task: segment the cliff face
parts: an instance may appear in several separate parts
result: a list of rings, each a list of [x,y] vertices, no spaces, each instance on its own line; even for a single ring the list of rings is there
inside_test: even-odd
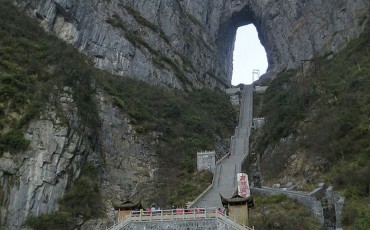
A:
[[[204,85],[223,88],[230,85],[232,69],[232,54],[236,30],[240,26],[252,23],[257,27],[260,39],[266,50],[269,64],[268,76],[273,76],[282,70],[299,66],[301,60],[310,59],[317,55],[338,51],[349,39],[359,35],[362,29],[362,19],[370,2],[363,0],[352,1],[322,0],[309,1],[237,0],[162,0],[155,1],[137,0],[95,0],[91,1],[59,0],[55,1],[47,0],[27,1],[17,0],[17,5],[28,10],[30,14],[39,19],[42,26],[73,45],[93,58],[97,67],[105,69],[119,75],[137,78],[152,83],[178,88],[200,87]]]
[[[77,114],[78,109],[71,94],[71,89],[67,87],[54,99],[49,99],[61,105],[62,111],[51,103],[38,119],[32,121],[28,126],[25,136],[30,143],[27,151],[15,155],[5,152],[0,159],[0,199],[2,203],[0,211],[0,224],[11,229],[19,229],[24,222],[27,216],[53,212],[58,209],[58,200],[65,192],[74,183],[81,173],[82,166],[87,162],[99,169],[99,179],[100,189],[105,205],[102,210],[109,210],[114,202],[119,202],[137,194],[139,190],[148,197],[153,189],[151,182],[156,166],[156,159],[143,142],[135,137],[135,132],[128,121],[107,96],[98,90],[96,97],[98,104],[101,127],[99,139],[93,141],[88,139],[93,137],[87,127],[79,127],[80,121]]]
[[[157,160],[156,156],[137,135],[130,123],[129,119],[114,105],[110,97],[99,91],[97,97],[101,125],[99,141],[99,148],[91,154],[90,158],[97,166],[101,168],[100,176],[101,180],[101,191],[105,199],[108,203],[107,207],[112,208],[112,202],[121,202],[133,196],[146,199],[151,196],[154,191],[152,182],[154,178],[154,173],[157,169]],[[139,190],[141,194],[138,194]]]
[[[22,224],[28,214],[38,214],[53,211],[57,205],[57,200],[64,192],[69,183],[73,182],[80,174],[82,166],[86,159],[87,154],[90,150],[90,146],[82,134],[73,129],[71,124],[78,121],[76,113],[76,109],[73,98],[70,95],[69,88],[65,88],[63,93],[59,95],[57,100],[61,105],[63,109],[63,114],[70,118],[66,123],[64,116],[58,115],[56,109],[52,104],[48,105],[46,110],[40,118],[31,122],[28,126],[25,136],[30,142],[28,149],[23,154],[11,155],[6,152],[0,160],[0,187],[2,191],[0,195],[0,199],[3,201],[1,209],[1,219],[0,223],[4,226],[8,225],[17,228]]]

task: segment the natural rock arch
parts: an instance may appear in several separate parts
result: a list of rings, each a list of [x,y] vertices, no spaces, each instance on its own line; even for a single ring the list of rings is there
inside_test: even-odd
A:
[[[217,46],[219,50],[219,60],[225,62],[224,69],[228,76],[232,76],[232,57],[233,53],[236,34],[237,29],[242,26],[253,24],[256,28],[261,43],[264,47],[266,51],[269,68],[267,72],[271,74],[277,72],[285,67],[277,66],[276,65],[279,59],[278,44],[277,40],[268,40],[271,36],[272,31],[265,28],[268,28],[265,17],[263,19],[261,13],[258,7],[258,3],[254,4],[248,3],[243,6],[235,7],[231,7],[234,9],[226,14],[224,18],[220,22],[219,34],[217,40]]]
[[[363,28],[361,21],[361,15],[366,14],[369,3],[363,0],[357,2],[357,4],[352,4],[351,1],[342,1],[340,2],[332,0],[326,1],[322,0],[310,1],[282,1],[268,0],[264,1],[254,0],[230,0],[221,18],[216,43],[219,51],[218,56],[219,62],[223,63],[224,72],[231,81],[232,65],[232,55],[234,46],[236,31],[238,27],[250,24],[254,24],[258,32],[260,40],[266,51],[269,66],[266,75],[269,77],[273,77],[278,73],[286,69],[295,68],[299,67],[301,60],[306,60],[327,53],[334,53],[341,49],[350,39],[359,35]]]
[[[233,66],[232,60],[237,29],[240,27],[252,24],[254,25],[258,33],[261,44],[262,44],[267,52],[266,46],[266,42],[264,40],[264,35],[260,29],[260,25],[256,19],[255,15],[247,5],[240,11],[232,15],[230,19],[226,23],[221,24],[219,33],[220,35],[217,40],[217,45],[219,49],[219,56],[220,60],[225,60],[225,71],[228,76],[232,76],[232,72]],[[267,55],[269,66],[274,62],[271,59],[271,55]]]

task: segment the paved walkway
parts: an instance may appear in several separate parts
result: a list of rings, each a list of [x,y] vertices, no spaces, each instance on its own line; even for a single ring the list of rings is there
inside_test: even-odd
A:
[[[243,159],[248,155],[249,149],[249,136],[252,123],[253,94],[253,87],[250,85],[244,87],[242,94],[242,98],[240,110],[239,123],[235,131],[235,135],[232,139],[231,144],[231,155],[229,158],[225,158],[221,163],[217,165],[212,187],[194,202],[190,207],[222,207],[222,206],[219,194],[225,197],[231,197],[236,189],[236,174],[240,172]]]

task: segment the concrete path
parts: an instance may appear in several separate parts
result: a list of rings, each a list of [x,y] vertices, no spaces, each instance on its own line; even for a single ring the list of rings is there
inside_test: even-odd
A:
[[[242,94],[242,98],[240,110],[239,123],[235,131],[235,135],[232,139],[231,144],[231,156],[222,160],[222,162],[217,165],[212,187],[195,201],[190,207],[222,207],[222,206],[219,194],[228,198],[232,196],[236,189],[236,174],[240,172],[243,159],[248,155],[249,149],[249,136],[252,123],[253,94],[253,87],[250,85],[244,87]]]

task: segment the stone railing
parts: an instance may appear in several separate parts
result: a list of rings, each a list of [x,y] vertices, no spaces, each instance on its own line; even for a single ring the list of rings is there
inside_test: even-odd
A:
[[[306,193],[295,191],[287,191],[279,189],[275,189],[267,187],[258,188],[254,187],[251,187],[251,191],[253,194],[257,194],[269,196],[276,195],[285,195],[291,199],[295,200],[299,203],[305,206],[310,209],[311,213],[316,217],[321,224],[324,224],[324,215],[322,206],[320,202],[314,197]]]
[[[193,205],[201,199],[202,199],[207,192],[212,189],[213,185],[214,186],[216,176],[217,177],[219,177],[219,174],[217,174],[217,171],[221,169],[219,168],[223,166],[221,165],[224,160],[227,159],[228,155],[229,154],[226,154],[220,159],[216,162],[216,167],[215,172],[212,179],[212,183],[196,198],[191,202],[190,202],[188,206],[189,208],[193,208]],[[233,137],[232,138],[233,140]]]
[[[240,225],[223,213],[219,212],[217,208],[197,208],[193,209],[180,209],[162,210],[153,212],[143,211],[133,211],[123,219],[116,223],[111,227],[105,230],[119,230],[124,229],[124,227],[131,223],[139,223],[160,222],[164,222],[168,223],[170,221],[186,220],[191,221],[197,220],[212,219],[219,221],[228,226],[232,229],[239,230],[252,230],[255,228],[248,228],[250,227]]]

